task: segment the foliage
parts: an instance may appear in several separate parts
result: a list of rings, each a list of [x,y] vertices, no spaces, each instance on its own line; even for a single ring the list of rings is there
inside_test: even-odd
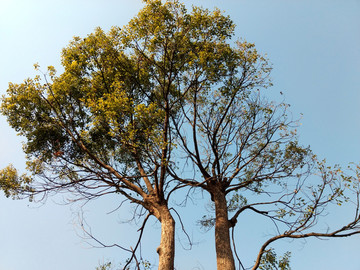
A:
[[[24,174],[20,176],[18,174],[15,168],[11,165],[9,165],[9,166],[1,170],[0,171],[0,189],[4,191],[6,197],[18,198],[22,194],[26,192],[32,192],[32,188],[30,186],[31,181],[32,183],[32,179]],[[32,198],[31,196],[30,199]]]
[[[135,269],[139,269],[148,270],[152,269],[151,263],[149,261],[142,259],[141,259],[139,263],[136,258],[135,263],[135,264],[130,265],[130,260],[127,260],[125,267],[120,269],[126,270]],[[112,262],[108,261],[109,262],[105,262],[98,265],[95,270],[113,270],[115,266],[114,265]],[[119,269],[121,268],[117,268],[115,269]],[[134,268],[131,268],[132,267]]]
[[[290,257],[291,253],[290,252],[286,252],[283,256],[278,259],[276,254],[274,250],[272,248],[268,250],[267,250],[261,260],[261,262],[259,268],[261,270],[289,270],[291,269],[289,264],[290,262]]]
[[[20,135],[25,137],[24,150],[27,155],[27,168],[37,179],[50,180],[45,183],[55,185],[51,189],[77,187],[75,192],[89,196],[97,196],[109,188],[121,193],[131,200],[136,201],[144,195],[143,191],[151,193],[154,187],[161,193],[164,182],[165,166],[175,142],[170,139],[170,118],[177,118],[180,113],[179,105],[197,83],[208,89],[219,79],[227,77],[236,70],[235,63],[251,59],[243,65],[255,66],[257,55],[252,45],[244,42],[237,45],[245,50],[233,51],[225,41],[233,35],[234,25],[230,19],[217,10],[213,12],[195,7],[190,15],[183,6],[176,1],[172,2],[148,1],[144,9],[122,29],[115,27],[106,35],[99,27],[94,33],[83,39],[76,36],[62,52],[62,64],[66,70],[58,77],[54,68],[49,66],[44,83],[40,76],[26,80],[20,84],[10,83],[6,95],[2,100],[1,111],[8,119],[9,123]],[[87,191],[96,187],[101,189],[94,194]],[[151,180],[139,179],[140,175],[148,175]],[[155,177],[156,173],[161,169],[161,177]]]
[[[108,263],[104,263],[100,265],[97,267],[96,266],[96,270],[111,270],[112,268],[112,263],[110,262],[106,262]]]

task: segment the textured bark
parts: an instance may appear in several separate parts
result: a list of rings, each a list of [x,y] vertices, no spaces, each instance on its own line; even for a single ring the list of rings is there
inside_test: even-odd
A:
[[[215,241],[217,261],[217,270],[235,270],[235,264],[233,254],[231,247],[230,234],[229,229],[230,231],[230,223],[228,219],[228,213],[227,204],[224,191],[223,193],[220,188],[216,188],[213,193],[213,198],[215,205],[216,220],[215,227]]]
[[[160,207],[159,211],[161,226],[161,238],[160,245],[157,249],[159,256],[159,263],[158,270],[174,270],[175,243],[175,222],[167,206],[162,206],[164,207]]]

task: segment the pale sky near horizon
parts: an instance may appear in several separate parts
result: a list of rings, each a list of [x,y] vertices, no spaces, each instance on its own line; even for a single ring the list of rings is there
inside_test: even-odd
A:
[[[320,158],[326,158],[331,164],[338,163],[345,165],[351,162],[360,163],[360,10],[360,0],[188,0],[184,2],[190,10],[192,4],[211,8],[218,7],[231,17],[237,25],[236,36],[254,43],[259,51],[267,54],[274,67],[272,75],[275,86],[265,92],[270,99],[286,98],[296,119],[302,113],[302,125],[299,131],[301,144],[309,145]],[[107,0],[101,1],[81,0],[48,1],[42,0],[0,0],[0,95],[5,94],[9,82],[22,82],[25,78],[35,76],[33,64],[38,63],[43,67],[53,65],[60,70],[60,51],[75,36],[86,36],[99,26],[106,30],[115,25],[124,26],[139,10],[144,4],[139,0]],[[62,198],[66,199],[66,193],[50,199],[42,206],[24,201],[14,201],[7,199],[0,192],[0,270],[94,270],[99,262],[109,260],[120,263],[126,254],[116,249],[93,249],[81,239],[78,227],[78,205],[62,205]],[[312,269],[336,270],[341,269],[360,270],[359,252],[360,235],[349,239],[339,239],[326,241],[314,240],[288,242],[283,241],[276,244],[280,254],[288,249],[292,251],[291,264],[293,270]],[[134,230],[120,223],[129,217],[127,209],[108,215],[120,202],[113,197],[95,201],[85,207],[85,216],[94,233],[107,244],[116,241],[132,244]],[[186,252],[178,241],[176,263],[177,270],[201,269],[208,270],[216,269],[213,232],[202,233],[195,220],[203,215],[206,202],[200,200],[187,219],[187,228],[195,244],[192,250]],[[237,243],[240,255],[249,267],[261,243],[271,232],[265,229],[260,231],[262,220],[246,215],[239,221],[237,229]],[[4,117],[0,115],[0,169],[11,163],[20,168],[24,168],[24,158],[21,147],[21,140],[8,125]],[[157,262],[155,249],[159,241],[159,225],[152,220],[143,250],[150,262]],[[343,208],[335,208],[331,214],[338,220],[349,218]],[[177,237],[183,240],[184,236],[178,227]],[[329,218],[327,222],[335,221]]]

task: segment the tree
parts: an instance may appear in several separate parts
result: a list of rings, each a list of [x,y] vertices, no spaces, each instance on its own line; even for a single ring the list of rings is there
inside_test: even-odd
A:
[[[192,87],[180,104],[182,114],[172,117],[177,145],[182,151],[178,155],[187,160],[186,166],[193,168],[196,172],[193,177],[182,178],[174,167],[168,167],[170,175],[183,184],[208,191],[214,206],[214,217],[205,217],[200,223],[205,226],[215,226],[215,240],[217,259],[217,269],[235,269],[235,260],[231,244],[230,229],[234,228],[240,215],[247,209],[272,221],[277,234],[266,241],[261,247],[252,269],[268,269],[276,264],[285,270],[288,266],[288,253],[278,262],[272,249],[268,249],[270,244],[280,239],[295,239],[311,237],[325,238],[336,237],[345,237],[360,233],[359,196],[359,177],[346,175],[337,165],[333,168],[326,166],[324,161],[319,161],[309,148],[300,146],[296,133],[298,123],[289,116],[288,104],[267,101],[263,96],[263,89],[272,85],[269,79],[271,68],[266,58],[258,53],[253,44],[245,42],[237,42],[235,47],[229,48],[229,52],[221,57],[215,45],[211,55],[216,55],[216,60],[208,56],[203,62],[199,61],[198,68],[203,71],[208,67],[219,73],[209,79],[206,73],[199,72]],[[324,230],[315,226],[330,204],[341,204],[349,200],[349,196],[354,199],[354,218],[337,228],[330,228]],[[245,269],[239,258],[239,268]],[[204,36],[204,41],[212,38]],[[235,213],[229,218],[231,212]]]
[[[159,269],[173,269],[174,259],[174,221],[168,206],[168,197],[176,187],[168,184],[166,168],[171,155],[172,142],[169,132],[169,114],[174,110],[173,105],[160,98],[169,96],[174,90],[160,71],[167,68],[168,63],[157,57],[157,50],[166,44],[154,40],[149,42],[149,59],[143,52],[143,48],[137,47],[132,32],[136,30],[141,38],[151,37],[141,33],[142,29],[137,29],[137,21],[145,20],[149,15],[154,14],[152,31],[157,31],[156,26],[165,19],[174,27],[182,21],[169,10],[177,8],[177,3],[163,5],[158,1],[149,1],[146,7],[122,30],[114,27],[107,35],[100,29],[84,39],[76,37],[62,53],[62,64],[65,70],[59,77],[52,66],[48,68],[48,79],[43,83],[39,75],[34,79],[27,79],[23,84],[9,84],[8,97],[3,97],[1,111],[7,117],[10,124],[18,133],[26,138],[24,149],[27,156],[27,168],[32,176],[19,176],[11,166],[1,171],[1,179],[14,184],[4,186],[5,192],[31,183],[33,194],[57,192],[67,190],[80,199],[90,200],[108,194],[118,194],[147,210],[148,214],[144,219],[145,224],[150,214],[154,216],[161,222],[161,241],[158,249],[159,257]]]
[[[151,82],[146,77],[137,78],[131,74],[141,72],[141,65],[122,51],[116,49],[120,29],[115,29],[108,35],[98,28],[95,33],[84,39],[76,38],[63,50],[62,61],[65,71],[60,76],[56,76],[54,68],[49,66],[48,71],[51,81],[42,82],[39,76],[34,79],[28,79],[22,84],[9,84],[8,97],[3,98],[2,111],[8,118],[9,123],[18,133],[26,138],[24,149],[27,156],[27,169],[32,175],[20,177],[12,166],[1,171],[1,178],[14,185],[5,186],[5,192],[10,189],[23,194],[25,184],[32,186],[28,190],[33,194],[59,192],[66,189],[79,199],[89,200],[109,194],[119,194],[147,211],[141,231],[150,215],[155,216],[162,224],[162,235],[159,249],[159,269],[173,269],[174,257],[174,231],[175,223],[168,206],[168,196],[171,192],[166,189],[166,160],[170,148],[166,118],[168,113],[147,98],[146,88],[150,87]],[[131,260],[135,255],[138,242],[134,250],[126,249],[133,253]],[[137,88],[138,80],[143,80],[141,89]]]
[[[21,175],[11,166],[1,171],[2,188],[9,194],[13,193],[50,194],[66,190],[78,199],[89,200],[109,194],[118,194],[148,212],[141,230],[150,216],[155,216],[161,223],[161,240],[159,248],[159,269],[173,269],[174,259],[174,231],[175,223],[168,205],[169,196],[182,185],[172,180],[168,167],[172,166],[174,143],[172,120],[182,113],[179,105],[201,76],[214,82],[226,68],[217,69],[222,65],[231,65],[232,50],[225,41],[232,34],[234,26],[230,19],[224,16],[217,10],[213,12],[195,7],[190,14],[178,1],[146,1],[146,7],[122,29],[115,27],[106,35],[100,28],[83,39],[76,36],[62,53],[63,72],[59,77],[51,66],[43,79],[39,76],[19,84],[10,83],[6,95],[2,100],[1,111],[7,118],[9,123],[20,135],[25,137],[24,150],[27,156],[27,169],[31,175]]]
[[[243,41],[231,42],[235,27],[231,19],[216,9],[212,11],[195,7],[189,12],[177,1],[162,1],[149,0],[139,14],[122,29],[115,27],[106,35],[100,28],[84,39],[76,37],[62,53],[63,73],[57,77],[54,68],[50,67],[44,83],[39,76],[19,84],[10,84],[6,95],[2,101],[1,112],[6,115],[11,126],[27,140],[24,145],[30,176],[19,176],[14,168],[9,167],[1,171],[0,181],[8,195],[29,191],[33,194],[69,191],[80,199],[90,200],[107,194],[118,194],[148,212],[141,229],[152,214],[161,222],[161,240],[159,248],[159,269],[173,269],[175,251],[174,238],[175,223],[170,211],[169,198],[178,189],[186,187],[200,188],[208,193],[214,203],[215,215],[202,221],[204,225],[215,224],[215,240],[218,269],[235,269],[235,261],[231,245],[230,230],[234,228],[241,213],[250,210],[273,221],[278,231],[277,235],[266,241],[259,251],[253,269],[270,266],[288,268],[288,254],[278,261],[273,251],[268,248],[271,243],[281,238],[338,237],[359,233],[358,200],[355,205],[356,213],[354,220],[338,230],[324,232],[310,231],[328,205],[346,200],[345,191],[352,189],[358,194],[355,178],[344,175],[339,168],[328,168],[314,156],[308,147],[302,147],[298,142],[296,131],[297,122],[288,116],[288,104],[269,102],[263,96],[262,91],[271,86],[270,74],[271,66],[266,58],[257,52],[253,44]],[[310,175],[316,172],[321,176],[315,180]],[[189,176],[183,172],[189,168],[194,172]]]

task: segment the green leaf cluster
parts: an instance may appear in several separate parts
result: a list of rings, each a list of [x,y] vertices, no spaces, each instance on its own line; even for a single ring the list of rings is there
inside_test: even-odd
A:
[[[261,260],[259,267],[260,270],[289,270],[291,269],[289,264],[290,262],[290,258],[291,254],[290,252],[286,252],[282,257],[278,258],[277,259],[277,255],[274,250],[275,249],[270,248],[270,249],[266,251]]]
[[[30,196],[30,201],[32,197],[31,195],[33,191],[31,187],[31,184],[33,180],[32,178],[24,174],[23,175],[19,175],[16,169],[11,165],[10,165],[5,168],[1,170],[0,171],[0,189],[4,192],[6,197],[18,198],[25,194],[29,195]]]

